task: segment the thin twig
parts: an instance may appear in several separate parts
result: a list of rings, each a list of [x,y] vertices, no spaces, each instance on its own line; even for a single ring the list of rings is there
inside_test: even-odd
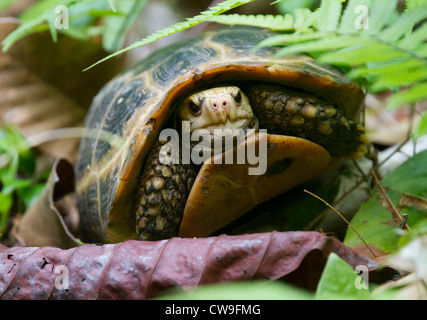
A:
[[[342,201],[351,193],[358,188],[359,188],[362,183],[366,181],[364,179],[362,180],[358,180],[355,184],[336,200],[334,201],[334,205],[336,205],[340,203]],[[311,221],[310,222],[304,229],[304,230],[308,230],[312,229],[314,225],[318,223],[320,219],[324,218],[329,211],[328,209],[325,209]]]
[[[374,257],[377,258],[377,257],[363,238],[350,223],[343,215],[326,201],[314,194],[307,190],[305,190],[303,191],[311,195],[324,203],[340,216],[347,224],[357,235],[365,245]]]

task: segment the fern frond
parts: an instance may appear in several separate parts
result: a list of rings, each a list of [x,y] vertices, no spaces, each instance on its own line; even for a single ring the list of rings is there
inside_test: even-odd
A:
[[[244,15],[238,14],[222,15],[212,16],[207,18],[206,21],[214,22],[229,25],[246,25],[269,29],[275,31],[307,30],[312,23],[312,12],[307,9],[302,9],[297,11],[295,18],[292,14],[278,15]]]
[[[326,32],[336,30],[341,16],[342,4],[343,0],[322,0],[320,7],[316,12],[317,17],[316,20],[316,26],[318,30]]]
[[[418,9],[409,10],[405,12],[389,27],[382,31],[378,33],[378,38],[384,41],[393,42],[398,40],[407,34],[411,33],[415,24],[427,18],[427,5],[424,5],[417,8]]]
[[[219,24],[234,25],[236,24],[241,25],[247,25],[254,26],[262,28],[271,28],[276,31],[288,31],[294,29],[294,20],[293,16],[288,14],[284,15],[249,15],[231,14],[229,15],[222,15],[209,17],[206,21],[221,23]]]
[[[416,8],[427,4],[427,0],[406,0],[406,9],[408,10]]]
[[[395,7],[384,5],[384,0],[350,0],[344,12],[338,15],[341,0],[323,0],[321,8],[316,12],[317,18],[314,30],[291,35],[279,35],[263,41],[260,45],[284,46],[277,52],[277,56],[305,53],[313,55],[322,63],[350,68],[349,77],[359,81],[364,81],[371,92],[377,92],[389,89],[398,92],[390,104],[394,108],[405,103],[411,103],[427,98],[427,90],[423,92],[424,85],[419,86],[427,80],[427,25],[422,23],[427,17],[427,5],[420,4],[415,8],[399,14]],[[350,18],[355,19],[354,10],[360,5],[364,5],[368,10],[368,29],[358,29],[354,21],[350,24],[346,19]],[[331,22],[323,23],[330,16]],[[371,26],[376,32],[370,30]],[[421,24],[415,29],[416,24]]]

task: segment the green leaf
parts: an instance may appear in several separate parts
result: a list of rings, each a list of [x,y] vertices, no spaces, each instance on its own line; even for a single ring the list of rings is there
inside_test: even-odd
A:
[[[398,40],[406,34],[412,31],[414,25],[423,19],[427,18],[427,5],[408,11],[403,13],[395,23],[391,26],[378,34],[378,38],[384,41],[393,42]]]
[[[426,60],[427,56],[427,44],[425,43],[423,43],[420,48],[415,51],[415,55],[421,58],[425,58]]]
[[[361,300],[367,299],[371,299],[370,291],[365,288],[369,286],[369,283],[363,283],[363,277],[358,275],[353,268],[344,261],[337,255],[335,253],[331,253],[328,258],[327,262],[320,278],[316,292],[315,299],[357,299]],[[365,269],[362,265],[362,270]]]
[[[420,101],[427,99],[427,83],[421,83],[419,84],[415,84],[405,91],[400,92],[391,97],[387,102],[387,106],[388,110],[393,110],[403,105],[408,104],[413,104]]]
[[[58,31],[55,24],[56,22],[56,18],[55,11],[51,10],[48,10],[48,13],[46,18],[49,28],[52,39],[52,41],[56,43],[58,40]]]
[[[392,17],[396,12],[396,7],[399,0],[373,0],[368,8],[369,10],[369,25],[368,29],[364,30],[367,34],[376,36],[387,24]]]
[[[172,292],[155,299],[158,300],[185,300],[189,299],[194,300],[233,300],[239,297],[239,300],[309,300],[313,299],[313,295],[310,293],[284,283],[267,281],[251,281],[249,282],[241,283],[237,282],[231,283],[223,283],[206,285],[200,286],[189,292]]]
[[[357,39],[360,41],[360,45],[356,45],[334,52],[329,52],[322,54],[319,58],[320,62],[331,64],[343,64],[356,65],[365,64],[369,62],[377,62],[391,60],[399,58],[407,57],[408,53],[398,50],[393,50],[389,45],[373,40],[361,40],[364,38],[355,38],[355,43]]]
[[[0,3],[0,11],[7,9],[13,2],[15,0],[2,0]]]
[[[415,83],[420,82],[427,79],[427,68],[422,68],[420,69],[404,69],[399,72],[393,73],[388,73],[377,80],[372,84],[371,89],[374,92],[379,92],[388,89],[396,88],[401,87]]]
[[[414,50],[427,40],[427,24],[424,24],[414,31],[414,32],[410,33],[398,43],[398,46],[403,49],[408,50]]]
[[[44,30],[48,27],[50,28],[52,36],[55,41],[57,29],[54,26],[54,20],[51,15],[54,14],[54,10],[56,6],[61,5],[68,6],[76,0],[66,0],[62,1],[58,0],[45,0],[43,1],[37,2],[31,7],[24,12],[20,17],[23,22],[20,26],[8,35],[2,42],[3,52],[6,52],[15,42],[24,37],[30,34]],[[46,21],[50,21],[50,24],[46,23]]]
[[[312,40],[316,40],[324,38],[324,33],[318,32],[311,32],[309,33],[299,33],[285,34],[281,34],[269,37],[261,41],[256,47],[257,48],[272,46],[284,46],[295,43],[311,41]]]
[[[375,247],[386,253],[393,252],[397,249],[397,243],[399,239],[398,228],[393,224],[392,215],[386,208],[381,205],[377,194],[373,194],[371,198],[367,202],[363,203],[358,212],[350,222],[351,224],[363,238],[368,245],[372,248]],[[348,246],[353,247],[357,245],[364,245],[358,235],[349,227],[344,242]]]
[[[226,0],[222,2],[211,8],[207,11],[201,12],[201,14],[182,22],[177,23],[169,27],[163,29],[150,35],[143,39],[123,49],[117,51],[98,61],[87,68],[84,71],[88,70],[101,63],[116,56],[143,45],[147,44],[171,34],[187,29],[193,26],[205,21],[210,17],[221,14],[227,11],[247,3],[254,1],[255,0],[234,1],[236,0]]]
[[[427,0],[406,0],[406,8],[407,10],[411,9],[415,9],[416,8],[424,5],[427,4]]]
[[[50,11],[55,9],[54,8],[60,5],[68,6],[77,0],[42,0],[36,2],[30,7],[23,12],[19,17],[19,19],[25,22],[28,22],[41,17],[46,18],[46,14]]]
[[[370,246],[372,245],[386,253],[395,252],[402,242],[400,242],[399,221],[393,221],[393,214],[380,202],[379,193],[376,189],[372,191],[371,197],[367,202],[363,203],[360,209],[351,221],[352,225]],[[410,158],[383,179],[382,183],[386,190],[388,196],[398,209],[400,200],[404,193],[421,197],[425,197],[427,193],[427,185],[425,182],[427,179],[427,150],[419,153]],[[427,211],[416,208],[401,207],[401,213],[408,213],[408,225],[411,226],[425,221],[427,217]],[[352,229],[348,229],[344,242],[348,246],[352,247],[362,242]]]
[[[365,13],[369,14],[369,6],[372,0],[350,0],[347,5],[342,16],[340,25],[338,31],[340,33],[352,33],[356,32],[360,30],[359,28],[363,28],[362,24],[364,18],[369,20],[369,15],[366,15],[366,18],[365,18]],[[367,24],[366,27],[370,27]]]
[[[302,8],[300,9],[295,9],[294,14],[294,20],[295,20],[294,24],[294,28],[297,30],[307,31],[308,28],[314,24],[316,15],[309,10],[307,9]]]
[[[422,112],[422,116],[420,121],[416,129],[415,130],[415,138],[418,138],[424,135],[427,135],[427,111]],[[426,95],[427,97],[427,94]]]
[[[126,31],[131,25],[147,2],[146,0],[121,0],[118,4],[118,8],[114,8],[114,12],[118,12],[122,14],[109,15],[105,19],[105,27],[103,31],[103,41],[102,39],[103,46],[106,51],[114,51],[122,48],[125,40],[126,35]]]
[[[224,15],[212,16],[206,19],[207,21],[219,23],[229,25],[247,25],[254,26],[262,28],[269,28],[273,30],[280,31],[285,31],[294,29],[294,20],[293,16],[288,14],[286,15],[251,15],[232,14],[228,15]]]
[[[342,6],[342,0],[323,0],[320,7],[316,13],[317,14],[316,25],[317,29],[321,31],[335,31],[337,28],[341,14]]]
[[[383,179],[382,183],[387,186],[393,188],[393,190],[397,190],[408,193],[423,197],[427,196],[427,166],[425,165],[427,162],[427,149],[413,156],[406,161]]]
[[[421,68],[425,65],[423,62],[418,60],[407,58],[400,58],[391,60],[376,62],[369,62],[365,64],[367,65],[362,65],[351,70],[348,74],[349,77],[354,79],[362,77],[379,77],[386,76],[390,74],[394,74],[399,73],[403,70]]]
[[[108,0],[108,3],[112,11],[115,12],[117,11],[114,0]]]
[[[335,50],[352,46],[358,45],[367,41],[364,39],[351,36],[331,36],[329,37],[324,37],[318,40],[310,41],[293,45],[279,50],[276,54],[278,56],[282,56],[300,53],[303,52],[315,52],[331,50]]]
[[[12,195],[9,194],[5,195],[0,192],[0,239],[1,239],[7,227],[8,220],[9,216],[9,213],[13,203],[13,199]]]
[[[293,13],[295,9],[306,8],[310,8],[314,5],[317,0],[284,0],[280,1],[277,1],[271,4],[277,4],[278,8],[278,10],[284,14],[288,14]]]

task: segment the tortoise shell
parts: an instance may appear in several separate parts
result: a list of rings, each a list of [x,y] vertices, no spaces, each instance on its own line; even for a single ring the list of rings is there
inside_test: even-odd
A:
[[[78,205],[81,213],[82,238],[100,242],[114,242],[137,238],[133,210],[133,199],[142,165],[149,149],[167,120],[173,113],[175,101],[197,88],[217,83],[246,81],[250,80],[280,84],[285,86],[302,89],[334,102],[347,118],[355,119],[360,110],[364,95],[359,86],[345,77],[334,69],[321,65],[311,58],[305,56],[273,57],[278,48],[269,48],[253,49],[259,42],[273,33],[264,30],[246,27],[227,27],[206,32],[194,38],[184,40],[152,54],[132,68],[108,82],[94,99],[86,118],[87,137],[82,138],[76,170]]]

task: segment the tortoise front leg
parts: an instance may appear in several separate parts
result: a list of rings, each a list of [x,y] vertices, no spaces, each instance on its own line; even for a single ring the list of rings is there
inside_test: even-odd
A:
[[[136,217],[136,230],[140,240],[159,240],[173,237],[177,235],[179,229],[187,198],[193,182],[197,174],[196,170],[192,164],[174,164],[170,161],[164,161],[167,157],[166,150],[161,147],[167,142],[156,141],[152,147],[145,161],[140,178],[137,190],[135,207]]]
[[[348,156],[361,157],[367,150],[365,144],[368,140],[364,134],[364,128],[352,120],[346,118],[340,110],[332,104],[312,94],[275,85],[264,84],[252,86],[248,91],[248,95],[255,115],[259,121],[259,127],[262,129],[268,129],[269,133],[295,136],[307,139],[320,145],[327,149],[332,156]]]

